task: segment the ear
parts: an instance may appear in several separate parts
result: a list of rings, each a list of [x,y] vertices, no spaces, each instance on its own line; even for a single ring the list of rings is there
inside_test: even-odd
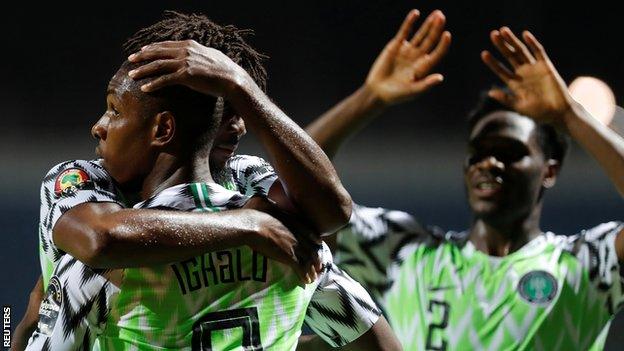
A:
[[[543,187],[549,189],[547,188],[552,188],[555,184],[559,173],[561,168],[560,162],[554,159],[550,159],[546,161],[546,172],[545,176],[543,180]]]
[[[152,129],[152,145],[161,147],[171,143],[174,137],[176,129],[175,119],[172,113],[168,111],[164,111],[157,114],[154,118],[154,123]]]

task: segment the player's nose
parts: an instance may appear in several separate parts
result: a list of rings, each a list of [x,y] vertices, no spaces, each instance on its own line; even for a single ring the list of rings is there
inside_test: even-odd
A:
[[[91,129],[91,133],[94,138],[98,140],[105,140],[107,132],[106,133],[105,122],[106,116],[103,115],[92,127]]]

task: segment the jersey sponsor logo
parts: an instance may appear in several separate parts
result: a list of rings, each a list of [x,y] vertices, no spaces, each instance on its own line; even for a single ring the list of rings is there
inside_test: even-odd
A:
[[[57,177],[55,181],[54,192],[57,197],[71,194],[75,192],[79,189],[85,188],[92,183],[89,176],[84,170],[76,168],[72,168],[64,171],[59,175]]]
[[[518,290],[521,297],[528,302],[534,304],[543,304],[548,303],[553,300],[556,295],[558,288],[557,281],[553,275],[543,270],[536,270],[527,273],[521,278],[518,284]]]
[[[40,306],[38,328],[40,333],[49,336],[51,335],[58,317],[61,307],[63,301],[62,288],[60,281],[55,275],[50,279],[46,296]]]

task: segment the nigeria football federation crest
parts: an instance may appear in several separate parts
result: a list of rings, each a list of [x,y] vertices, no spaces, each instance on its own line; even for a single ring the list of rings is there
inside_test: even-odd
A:
[[[54,192],[57,197],[64,195],[68,195],[74,193],[76,190],[84,188],[91,183],[90,179],[87,173],[81,169],[76,168],[72,168],[64,171],[59,175],[58,175],[56,179],[54,188]]]
[[[518,284],[518,291],[521,297],[528,302],[534,304],[544,304],[553,300],[556,295],[558,287],[555,277],[546,271],[538,270],[527,272],[521,279]]]

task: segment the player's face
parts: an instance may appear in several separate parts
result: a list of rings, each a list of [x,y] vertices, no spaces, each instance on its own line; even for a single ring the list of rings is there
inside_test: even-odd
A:
[[[104,166],[111,176],[121,185],[136,182],[142,176],[148,173],[154,157],[150,151],[151,131],[151,118],[146,117],[146,108],[138,96],[137,86],[127,75],[128,69],[122,66],[111,80],[107,89],[106,106],[106,111],[92,127],[92,134],[99,142],[95,153],[103,159]]]
[[[246,129],[243,119],[237,115],[226,105],[222,121],[218,129],[211,151],[210,158],[210,162],[213,169],[220,170],[224,167],[226,162],[235,152],[242,136],[246,134]]]
[[[496,111],[485,117],[476,124],[471,133],[468,146],[468,153],[464,169],[465,184],[469,202],[474,215],[478,218],[500,221],[513,221],[529,214],[535,207],[539,201],[545,177],[549,169],[536,136],[536,124],[529,118],[507,111]]]

